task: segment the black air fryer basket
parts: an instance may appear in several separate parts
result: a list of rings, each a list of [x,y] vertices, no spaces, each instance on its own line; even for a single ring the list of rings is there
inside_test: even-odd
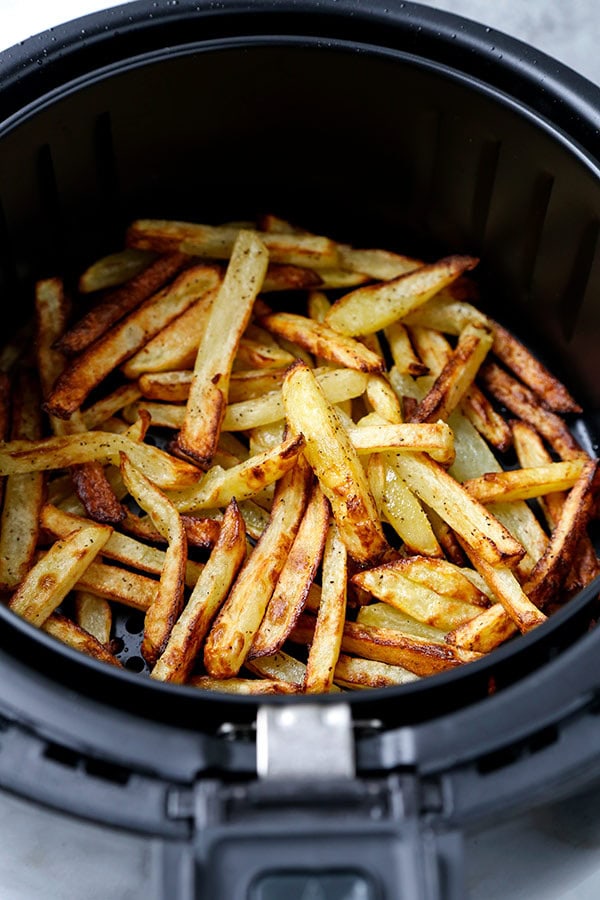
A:
[[[171,3],[138,2],[84,18],[0,55],[0,282],[6,336],[29,315],[33,279],[73,270],[120,244],[126,223],[141,216],[221,222],[272,209],[318,233],[361,244],[417,253],[466,252],[481,256],[481,284],[491,310],[564,379],[587,411],[573,426],[581,443],[594,451],[600,428],[599,89],[525,46],[472,23],[408,3],[297,0],[215,3],[181,0]],[[565,792],[600,774],[600,632],[592,629],[598,585],[591,585],[540,628],[466,667],[394,689],[312,698],[235,698],[157,683],[126,669],[118,671],[77,654],[0,607],[0,786],[41,804],[162,840],[161,897],[216,899],[293,897],[430,898],[464,896],[461,833],[473,824]],[[134,634],[122,658],[136,654]]]

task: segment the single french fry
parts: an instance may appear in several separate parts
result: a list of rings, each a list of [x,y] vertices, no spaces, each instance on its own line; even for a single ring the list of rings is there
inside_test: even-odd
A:
[[[491,565],[471,551],[469,555],[472,563],[485,580],[489,588],[521,632],[526,632],[546,621],[546,616],[529,598],[511,570],[503,565]]]
[[[204,663],[208,673],[216,677],[225,678],[237,675],[246,657],[261,623],[266,608],[291,548],[305,509],[311,480],[310,468],[300,459],[298,464],[279,481],[268,526],[263,533],[254,550],[241,570],[207,637],[204,650]]]
[[[146,613],[141,653],[150,666],[154,664],[166,646],[173,627],[183,607],[184,599],[185,570],[187,558],[187,544],[186,533],[177,510],[164,494],[138,469],[131,462],[123,453],[121,459],[121,473],[126,486],[138,505],[147,512],[156,528],[166,538],[168,543],[156,597]]]
[[[359,341],[338,333],[326,323],[322,323],[301,315],[281,312],[259,317],[261,325],[281,338],[295,343],[311,353],[325,360],[360,371],[379,373],[385,366],[381,357]]]
[[[373,412],[386,422],[393,424],[400,424],[403,420],[401,405],[397,395],[389,382],[384,376],[370,375],[368,377],[366,391],[366,399]]]
[[[142,395],[145,399],[172,403],[183,402],[187,400],[193,375],[192,371],[188,369],[142,374],[134,388],[137,392],[126,405],[136,402]]]
[[[250,649],[247,659],[272,655],[278,651],[286,639],[298,617],[304,608],[309,592],[322,558],[329,521],[329,505],[317,483],[313,488],[301,523],[293,543]]]
[[[328,315],[326,321],[331,328],[345,335],[371,334],[406,316],[410,311],[421,305],[464,272],[474,268],[479,261],[471,257],[450,256],[430,265],[425,265],[391,280],[382,283],[361,287],[336,301]]]
[[[362,659],[341,653],[336,664],[334,675],[334,683],[342,687],[354,690],[379,688],[405,684],[418,680],[418,676],[401,666],[393,665],[375,660]]]
[[[245,528],[235,500],[232,500],[225,512],[218,540],[204,569],[184,609],[174,626],[166,646],[151,672],[151,676],[157,680],[184,683],[190,674],[202,643],[214,618],[226,597],[246,554]]]
[[[429,625],[420,621],[398,609],[384,602],[375,602],[366,606],[362,606],[358,612],[356,621],[362,625],[392,629],[436,642],[444,642],[447,633],[438,628]]]
[[[279,651],[271,655],[247,659],[244,666],[250,672],[263,678],[286,681],[296,684],[303,687],[307,665],[284,651]]]
[[[278,480],[294,466],[304,443],[302,436],[297,436],[287,439],[277,446],[228,469],[215,465],[203,476],[196,486],[171,493],[170,498],[180,513],[226,506],[234,496],[239,501],[246,500],[259,494],[264,488]]]
[[[203,549],[212,549],[219,535],[221,516],[220,512],[208,510],[204,513],[203,517],[199,517],[182,514],[181,517],[186,533],[188,545]],[[137,516],[128,510],[121,526],[123,530],[141,540],[159,544],[167,543],[165,538],[156,530],[148,516]],[[186,584],[193,587],[201,569],[197,564],[188,560],[186,568]]]
[[[268,254],[260,240],[250,232],[241,231],[236,241],[225,277],[213,302],[198,350],[183,424],[178,439],[179,449],[203,465],[209,465],[216,450],[227,401],[229,380],[234,357],[241,337],[249,321],[254,301],[262,285],[268,262]]]
[[[233,365],[233,371],[254,368],[270,369],[284,367],[291,365],[298,354],[289,351],[277,343],[267,344],[263,341],[251,337],[246,333],[239,342]]]
[[[428,367],[417,356],[412,345],[406,326],[401,321],[396,321],[385,327],[384,332],[394,364],[399,372],[415,376],[427,375],[429,371]]]
[[[413,258],[382,249],[357,249],[344,244],[338,244],[339,265],[342,269],[346,269],[352,272],[357,272],[376,280],[388,281],[415,270],[421,267],[424,263]]]
[[[506,452],[512,444],[512,433],[510,427],[504,418],[498,413],[485,395],[476,384],[472,384],[462,399],[461,406],[462,411],[482,436],[495,448],[501,452]]]
[[[102,398],[82,412],[82,421],[85,428],[91,430],[103,425],[125,407],[137,401],[142,394],[142,390],[135,384],[126,384],[116,388],[113,392]]]
[[[53,612],[40,627],[50,635],[77,650],[97,660],[118,667],[122,666],[117,658],[109,651],[107,647],[94,636],[82,627],[66,617]]]
[[[107,645],[110,640],[112,624],[112,612],[111,607],[107,600],[85,591],[77,591],[75,597],[74,604],[77,623],[83,630],[91,635],[103,645]]]
[[[51,415],[67,419],[79,408],[93,389],[116,367],[120,365],[206,291],[208,285],[215,286],[219,279],[218,269],[210,266],[195,266],[183,272],[174,282],[145,301],[112,327],[74,359],[58,379],[44,406]]]
[[[339,656],[346,611],[347,576],[347,550],[336,525],[331,523],[324,548],[321,598],[314,635],[308,658],[304,685],[305,693],[328,692],[333,684],[334,670]]]
[[[453,335],[460,335],[464,328],[469,325],[486,330],[491,330],[496,325],[487,316],[471,304],[463,300],[455,298],[450,291],[444,289],[424,304],[407,315],[404,320],[406,325],[425,327]]]
[[[388,424],[361,425],[347,430],[353,445],[359,454],[384,452],[389,450],[406,451],[420,451],[426,453],[439,462],[449,464],[453,462],[455,455],[452,431],[444,421],[434,423],[422,424],[403,423],[398,425]]]
[[[79,292],[84,294],[106,289],[123,283],[135,277],[145,270],[157,258],[153,252],[133,249],[125,249],[100,258],[90,265],[81,275],[78,282]]]
[[[154,579],[128,570],[119,566],[96,562],[92,562],[79,578],[75,586],[76,590],[89,592],[108,600],[113,601],[142,612],[146,612],[156,597],[159,582]]]
[[[9,601],[9,608],[38,627],[42,625],[83,575],[110,536],[111,530],[109,526],[94,525],[75,532],[63,541],[59,541],[52,545],[46,554],[30,569]]]
[[[284,694],[296,694],[302,691],[302,687],[288,681],[279,681],[271,679],[225,678],[215,678],[208,676],[194,676],[187,682],[192,687],[208,691],[247,695]]]
[[[518,632],[517,625],[505,611],[504,606],[500,603],[496,603],[476,617],[460,625],[446,635],[446,642],[473,652],[487,653],[494,649]]]
[[[334,407],[328,402],[311,371],[303,363],[296,363],[288,372],[282,389],[287,419],[294,431],[304,436],[305,444],[304,453],[319,480],[323,492],[331,504],[333,515],[350,556],[361,564],[377,561],[387,548],[381,525],[365,472]]]
[[[292,265],[270,264],[262,287],[262,293],[293,290],[309,290],[322,285],[322,274],[310,269]]]
[[[577,458],[565,461],[507,471],[487,473],[477,478],[462,483],[472,497],[485,504],[498,501],[509,502],[516,500],[524,500],[571,488],[580,476],[585,464],[584,459]]]
[[[410,420],[417,422],[430,422],[440,420],[446,420],[452,411],[460,402],[473,383],[476,375],[492,344],[493,338],[491,332],[468,324],[462,331],[457,345],[447,361],[432,387],[420,403]]]

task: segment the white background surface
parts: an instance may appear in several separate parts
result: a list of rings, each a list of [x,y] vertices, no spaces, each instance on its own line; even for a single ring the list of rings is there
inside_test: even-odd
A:
[[[60,817],[0,794],[0,900],[153,900],[156,896],[152,843]],[[600,799],[597,791],[541,810],[469,838],[469,882],[473,900],[594,900],[600,899]],[[600,0],[432,0],[426,4],[470,17],[521,39],[546,52],[600,84]],[[117,4],[103,0],[0,0],[0,48],[4,48],[44,29],[77,16]]]

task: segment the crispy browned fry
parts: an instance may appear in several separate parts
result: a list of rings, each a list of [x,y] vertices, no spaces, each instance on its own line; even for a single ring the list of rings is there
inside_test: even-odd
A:
[[[114,601],[142,612],[146,612],[154,600],[158,587],[158,583],[155,579],[129,571],[119,566],[109,565],[103,563],[93,562],[79,578],[75,586],[76,589],[93,593],[108,600]]]
[[[524,382],[543,402],[546,407],[556,412],[568,413],[581,412],[581,408],[571,395],[565,386],[553,375],[546,368],[516,337],[498,323],[494,322],[494,339],[493,350],[496,356]]]
[[[507,471],[487,473],[479,477],[462,483],[471,496],[483,503],[488,503],[500,501],[507,502],[528,499],[571,488],[580,476],[585,464],[583,459],[577,458],[565,461]]]
[[[288,351],[278,344],[268,344],[246,334],[240,339],[232,370],[245,370],[249,368],[270,369],[274,368],[287,367],[293,362],[297,355]]]
[[[85,591],[78,591],[75,596],[74,603],[76,620],[78,625],[103,645],[108,645],[110,640],[112,624],[112,612],[111,607],[107,600]]]
[[[247,655],[292,545],[304,512],[313,475],[304,460],[299,459],[298,464],[279,481],[268,525],[237,578],[209,633],[204,650],[204,663],[209,674],[222,678],[230,677],[238,673]]]
[[[4,372],[0,371],[0,441],[4,442],[8,438],[11,418],[11,381],[9,376]],[[4,495],[5,478],[0,476],[0,505]]]
[[[326,321],[335,330],[346,335],[357,335],[374,333],[407,315],[411,310],[421,305],[464,272],[473,268],[477,265],[478,260],[472,257],[450,256],[430,265],[425,265],[389,281],[359,288],[336,301],[328,315]]]
[[[188,545],[203,549],[209,549],[213,547],[219,535],[220,527],[220,518],[198,517],[182,514],[181,519],[186,532]],[[148,516],[142,517],[137,516],[128,510],[121,526],[127,532],[142,540],[162,544],[167,542],[155,528]]]
[[[4,503],[0,524],[0,589],[11,590],[21,582],[26,575],[33,561],[39,533],[39,516],[44,494],[44,475],[40,472],[27,472],[20,474],[9,475],[4,484]],[[13,400],[12,423],[12,433],[15,438],[29,440],[38,438],[41,432],[40,392],[37,382],[29,371],[20,372]]]
[[[438,377],[452,354],[452,348],[446,337],[442,333],[423,326],[409,326],[409,332],[413,344],[419,357],[426,366],[432,376]]]
[[[227,401],[229,381],[233,362],[240,339],[249,321],[255,299],[262,285],[268,262],[268,255],[263,244],[253,233],[241,231],[235,243],[225,277],[213,302],[203,336],[199,344],[190,392],[188,397],[185,417],[178,439],[179,449],[203,465],[209,465],[216,450]]]
[[[167,497],[138,469],[133,465],[126,455],[121,455],[121,473],[126,486],[138,505],[147,512],[156,528],[166,538],[168,543],[156,597],[146,613],[141,651],[147,662],[152,666],[165,648],[173,627],[183,607],[184,599],[185,570],[187,558],[187,539],[179,514]]]
[[[462,411],[472,423],[477,430],[493,447],[502,452],[506,452],[512,444],[512,433],[510,427],[506,421],[494,408],[489,400],[476,384],[472,384],[462,400]]]
[[[328,692],[332,687],[335,667],[339,656],[346,611],[347,587],[347,551],[334,521],[330,526],[324,550],[321,599],[317,615],[315,630],[308,657],[304,686],[305,693]]]
[[[203,690],[248,695],[283,694],[296,694],[302,692],[302,687],[292,682],[270,679],[228,678],[215,678],[208,676],[194,676],[187,683],[191,686]]]
[[[196,266],[185,271],[171,284],[148,299],[122,319],[76,357],[58,379],[45,405],[49,413],[60,418],[69,418],[82,404],[92,390],[115,368],[131,356],[151,338],[180,314],[211,286],[215,287],[220,276],[215,266]]]
[[[329,520],[329,505],[317,483],[312,490],[303,518],[268,605],[263,619],[254,639],[247,659],[274,654],[283,644],[303,609],[310,589],[322,557]]]
[[[523,557],[525,550],[492,513],[470,497],[467,491],[437,463],[426,455],[410,453],[396,454],[396,466],[408,485],[422,501],[435,510],[471,548],[492,565],[502,563],[513,566]]]
[[[89,656],[105,663],[120,667],[121,665],[117,658],[96,637],[74,622],[62,615],[54,613],[45,620],[41,628],[53,637]]]
[[[64,353],[71,356],[82,352],[103,335],[117,322],[135,309],[176,276],[189,261],[186,256],[177,253],[173,253],[157,258],[125,284],[107,295],[58,340],[58,348]]]
[[[303,363],[297,362],[289,371],[283,386],[283,396],[288,422],[295,432],[303,435],[306,443],[304,453],[319,480],[323,492],[329,501],[342,538],[352,558],[361,564],[377,562],[387,548],[378,514],[363,467],[334,407],[328,402],[312,373]]]
[[[490,590],[504,608],[507,614],[517,626],[521,632],[526,632],[546,621],[546,617],[523,589],[512,571],[504,565],[491,565],[471,551],[468,551],[472,563],[485,580]]]
[[[446,636],[447,642],[467,650],[483,653],[490,652],[519,631],[514,622],[507,614],[501,603],[496,603],[476,617],[467,622],[460,625]]]
[[[385,368],[382,358],[360,342],[337,332],[327,325],[297,314],[280,312],[262,316],[259,321],[266,329],[280,337],[296,343],[311,353],[321,358],[358,371],[379,373]]]
[[[563,460],[581,456],[587,456],[571,433],[563,419],[545,408],[533,391],[507,373],[499,366],[493,363],[488,363],[480,370],[484,386],[515,415],[536,429]]]
[[[318,287],[322,284],[322,279],[321,274],[308,268],[302,268],[298,266],[277,264],[270,264],[268,268],[262,288],[262,292],[268,292],[294,290],[309,290],[313,288]]]
[[[245,527],[235,500],[232,500],[225,512],[218,540],[204,569],[182,613],[174,626],[165,649],[158,659],[151,673],[152,677],[159,680],[183,683],[189,676],[203,641],[215,616],[225,599],[246,555],[246,544]]]
[[[141,394],[147,399],[174,403],[187,401],[193,374],[192,370],[176,370],[165,372],[144,374],[138,379],[139,392],[137,396],[132,397],[131,403],[136,402]]]
[[[32,441],[28,440],[15,440],[0,446],[0,474],[15,474],[63,468],[97,459],[119,465],[119,452],[125,452],[141,468],[146,472],[159,487],[179,488],[196,484],[201,474],[195,466],[175,458],[158,448],[134,439],[128,434],[118,434],[96,431]]]
[[[83,294],[90,293],[116,286],[132,279],[145,270],[157,257],[153,252],[133,249],[124,249],[98,259],[87,268],[81,275],[78,282],[79,292]]]
[[[359,573],[352,577],[352,582],[371,594],[421,621],[443,630],[449,630],[461,623],[477,615],[481,611],[479,607],[451,595],[443,595],[428,584],[414,581],[404,575],[400,561]],[[433,560],[432,562],[444,562],[441,560]]]
[[[39,627],[58,606],[83,575],[112,533],[110,527],[95,524],[75,532],[67,538],[52,545],[48,551],[28,572],[9,602],[9,608],[22,617]]]
[[[491,332],[468,324],[462,331],[457,345],[431,388],[420,403],[412,417],[413,422],[432,422],[440,419],[445,420],[459,403],[472,384],[479,369],[491,346],[493,338]]]
[[[116,524],[122,520],[125,514],[123,507],[116,496],[105,474],[104,468],[100,462],[94,461],[71,467],[72,480],[75,490],[89,517],[95,521],[108,524]]]
[[[598,463],[596,460],[587,460],[577,481],[570,491],[564,503],[557,523],[545,552],[534,568],[524,588],[534,603],[544,607],[552,597],[557,596],[574,560],[578,543],[584,533],[589,520],[589,516],[592,500],[592,487]]]
[[[127,378],[134,379],[146,373],[164,371],[192,367],[209,318],[211,308],[217,293],[217,285],[211,285],[199,298],[150,340],[128,360],[122,365],[122,372]]]
[[[379,688],[409,683],[418,680],[418,676],[401,666],[393,665],[375,660],[361,659],[344,654],[340,654],[335,669],[334,680],[337,685],[354,690]]]
[[[304,443],[303,437],[299,435],[286,439],[280,444],[226,470],[217,465],[212,466],[196,486],[171,493],[171,498],[180,513],[226,506],[234,496],[239,501],[255,497],[267,486],[274,483],[294,466]]]
[[[163,251],[178,249],[182,252],[206,258],[229,259],[233,254],[233,248],[240,232],[240,227],[235,225],[211,226],[182,222],[158,220],[139,220],[131,225],[127,234],[128,246]],[[334,242],[327,238],[312,235],[258,232],[250,232],[267,247],[270,262],[309,268],[336,268],[338,261],[337,247]]]

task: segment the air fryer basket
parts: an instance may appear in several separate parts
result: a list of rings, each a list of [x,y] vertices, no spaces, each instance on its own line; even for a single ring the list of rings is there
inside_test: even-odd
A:
[[[273,210],[317,232],[359,244],[419,253],[466,252],[480,255],[482,292],[489,309],[526,341],[565,380],[587,411],[573,426],[584,445],[595,451],[600,429],[600,258],[598,252],[600,176],[597,148],[600,102],[598,89],[518,43],[462,20],[410,4],[282,2],[134,3],[75,22],[0,56],[0,286],[6,335],[28,314],[34,278],[67,273],[117,246],[130,219],[146,216],[218,222]],[[597,632],[588,633],[599,585],[591,585],[542,627],[474,664],[400,688],[339,697],[260,700],[202,694],[106,667],[80,656],[1,608],[0,784],[37,801],[165,839],[164,896],[243,897],[269,898],[297,889],[307,871],[331,897],[356,888],[366,897],[461,897],[460,830],[469,821],[539,799],[546,788],[564,789],[599,772]],[[125,664],[136,668],[136,623],[126,615],[119,622]],[[297,761],[303,756],[315,762],[306,770]]]

